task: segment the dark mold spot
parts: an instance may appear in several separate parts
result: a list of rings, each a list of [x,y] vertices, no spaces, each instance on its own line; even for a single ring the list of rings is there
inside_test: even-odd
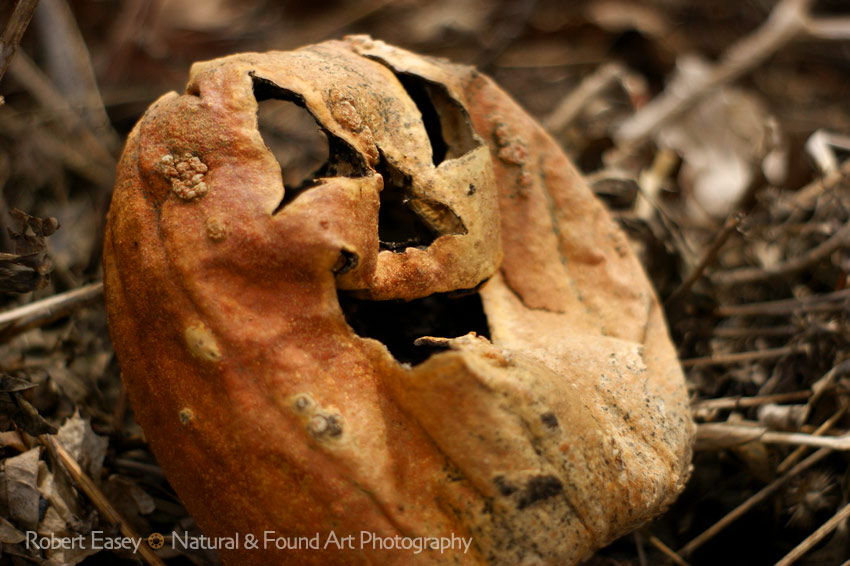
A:
[[[555,429],[559,428],[559,424],[558,420],[556,416],[553,412],[547,412],[540,415],[541,422],[547,427],[551,429]]]
[[[550,475],[543,475],[530,478],[517,504],[517,509],[523,509],[539,501],[553,497],[559,494],[563,491],[563,484],[557,477]]]
[[[503,496],[508,496],[516,492],[518,488],[508,482],[504,476],[497,476],[492,479],[499,491]]]

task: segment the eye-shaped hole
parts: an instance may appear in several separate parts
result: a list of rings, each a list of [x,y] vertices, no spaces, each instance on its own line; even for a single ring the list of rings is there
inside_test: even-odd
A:
[[[444,161],[457,158],[474,149],[479,145],[475,138],[469,117],[464,107],[456,100],[450,96],[445,86],[427,80],[417,75],[407,73],[395,72],[396,76],[419,110],[431,145],[433,164],[438,165]]]
[[[300,193],[314,185],[316,178],[334,176],[359,177],[366,176],[368,169],[363,157],[345,141],[326,130],[308,109],[302,96],[279,86],[269,80],[251,74],[254,95],[258,103],[258,128],[261,136],[280,164],[285,191],[284,198],[275,212],[280,210]]]
[[[383,178],[383,188],[380,194],[380,204],[378,221],[380,249],[400,252],[409,247],[418,247],[424,249],[440,236],[455,234],[466,234],[467,230],[460,218],[444,203],[410,196],[412,181],[409,176],[394,166],[382,154],[376,170]]]
[[[322,132],[309,112],[291,101],[276,99],[269,99],[259,103],[258,114],[258,129],[267,147],[271,150],[281,167],[283,183],[287,193],[296,193],[301,189],[312,184],[318,173],[328,161],[329,147],[327,136]]]

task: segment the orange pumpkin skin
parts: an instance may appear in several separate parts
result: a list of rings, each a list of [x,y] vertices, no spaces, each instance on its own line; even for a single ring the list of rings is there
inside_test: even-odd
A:
[[[574,564],[599,547],[662,511],[682,489],[688,474],[693,433],[683,378],[656,298],[626,240],[553,140],[490,80],[469,68],[418,56],[361,36],[282,53],[242,54],[194,66],[185,95],[167,94],[154,104],[131,133],[119,166],[104,250],[106,302],[112,338],[134,410],[167,477],[208,537],[241,536],[240,548],[219,552],[230,565],[291,564],[295,565]],[[409,299],[473,286],[486,280],[480,291],[493,342],[472,335],[447,341],[450,348],[413,367],[398,363],[380,342],[358,336],[346,323],[336,295],[341,288],[375,299]],[[257,91],[269,87],[295,95],[355,164],[346,176],[327,176],[278,210],[284,192],[279,166],[257,132]],[[380,194],[389,184],[377,171],[381,159],[413,177],[411,192],[430,211],[452,210],[465,230],[441,235],[426,250],[380,251],[377,226]],[[465,150],[434,166],[424,126],[396,76],[415,77],[460,108],[474,132],[458,142]],[[469,551],[383,549],[361,544],[361,531],[384,537],[472,537]],[[262,542],[266,531],[289,539],[319,536],[324,549],[280,549]],[[353,549],[325,543],[331,532],[339,539],[353,534]],[[260,537],[259,549],[245,548],[246,535]]]

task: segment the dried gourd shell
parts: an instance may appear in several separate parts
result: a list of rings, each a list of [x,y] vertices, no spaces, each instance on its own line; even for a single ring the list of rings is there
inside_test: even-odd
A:
[[[684,380],[656,298],[625,238],[554,141],[492,81],[471,68],[415,55],[360,35],[287,52],[241,54],[194,65],[185,94],[170,93],[155,102],[131,133],[120,164],[105,240],[105,287],[111,334],[135,412],[167,477],[208,537],[242,536],[239,548],[219,550],[227,565],[571,564],[662,511],[680,493],[689,471],[693,430]],[[442,297],[463,291],[480,297],[489,337],[474,335],[425,337],[419,342],[444,348],[416,365],[402,363],[380,342],[355,333],[356,320],[341,304]],[[286,199],[279,165],[257,130],[257,101],[270,97],[294,101],[309,111],[329,140],[330,159],[313,183]],[[434,234],[433,241],[388,249],[379,239],[380,206],[394,193]],[[381,537],[471,537],[469,548],[411,550],[360,544],[362,531]],[[281,549],[261,543],[266,530],[278,537],[352,537],[352,547]],[[248,534],[260,537],[259,549],[245,548]],[[416,325],[416,319],[386,321],[386,325]]]

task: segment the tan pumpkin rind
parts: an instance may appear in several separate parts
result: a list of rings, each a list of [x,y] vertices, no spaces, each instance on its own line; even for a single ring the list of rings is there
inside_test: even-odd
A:
[[[489,79],[470,68],[420,56],[359,36],[285,52],[243,54],[194,65],[185,95],[166,94],[151,107],[130,135],[119,167],[104,249],[106,302],[112,338],[135,412],[167,477],[208,537],[274,533],[280,537],[354,535],[354,548],[283,550],[273,548],[220,550],[226,565],[289,564],[297,565],[570,564],[662,511],[680,493],[688,474],[693,433],[684,381],[656,298],[627,241],[554,141]],[[347,324],[337,296],[340,288],[372,300],[409,299],[475,287],[479,287],[492,340],[471,335],[444,341],[449,348],[412,367],[398,362],[381,342],[358,336]],[[257,130],[257,99],[265,89],[286,93],[309,110],[338,147],[334,171],[279,208],[284,193],[279,166]],[[387,170],[404,177],[416,211],[439,235],[426,248],[381,249],[378,237],[379,194],[390,187]],[[436,165],[419,110],[399,81],[414,76],[442,105],[450,150]],[[363,531],[386,537],[472,537],[470,551],[384,550],[358,544]]]

